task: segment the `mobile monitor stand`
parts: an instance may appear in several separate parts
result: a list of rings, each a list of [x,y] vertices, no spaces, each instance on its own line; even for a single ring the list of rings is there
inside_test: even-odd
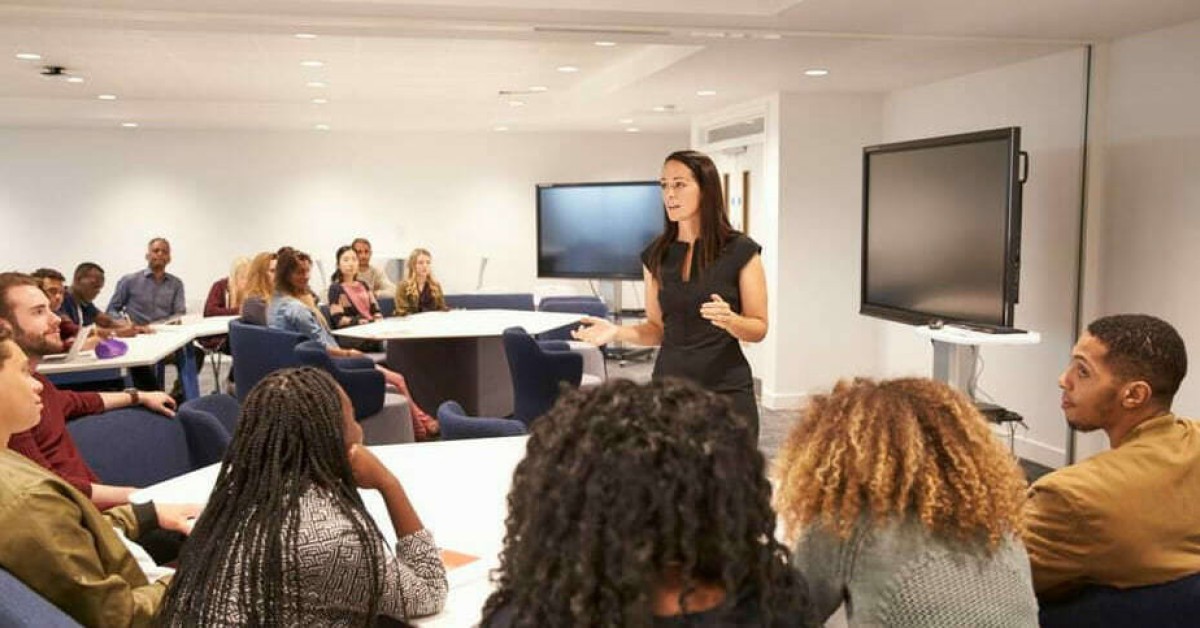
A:
[[[606,296],[613,319],[616,324],[621,324],[624,312],[622,303],[623,299],[623,284],[621,280],[600,280],[600,292]],[[623,343],[614,343],[605,348],[605,357],[618,360],[622,366],[630,360],[646,358],[654,354],[654,347],[627,346]]]

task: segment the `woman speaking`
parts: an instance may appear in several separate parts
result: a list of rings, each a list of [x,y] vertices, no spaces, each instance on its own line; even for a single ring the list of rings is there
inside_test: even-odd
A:
[[[642,252],[646,297],[646,323],[622,327],[604,319],[588,317],[573,337],[599,346],[617,340],[643,345],[661,345],[652,377],[684,377],[729,397],[736,411],[749,420],[757,434],[758,416],[750,367],[738,342],[760,342],[768,330],[766,281],[758,243],[731,228],[725,208],[719,174],[710,157],[695,151],[678,151],[666,157],[660,181],[665,214],[664,232]]]

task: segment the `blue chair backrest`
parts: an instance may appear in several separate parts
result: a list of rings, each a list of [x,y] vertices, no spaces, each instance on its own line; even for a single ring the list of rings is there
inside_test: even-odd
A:
[[[437,412],[442,440],[454,440],[522,435],[528,433],[525,424],[520,421],[500,418],[480,417],[472,417],[466,414],[458,403],[454,401],[445,401],[439,407]]]
[[[609,314],[608,308],[603,301],[596,297],[582,296],[561,296],[557,297],[545,297],[538,304],[538,310],[548,312],[573,313],[585,314],[600,318],[607,318]],[[538,334],[538,338],[544,340],[572,340],[571,331],[576,328],[578,324],[571,324]]]
[[[192,460],[186,432],[181,422],[139,407],[118,409],[68,422],[67,427],[83,458],[105,484],[143,487],[184,474],[198,467]]]
[[[331,374],[351,399],[356,418],[360,420],[375,415],[382,409],[385,395],[385,382],[384,375],[376,369],[371,361],[365,360],[366,364],[360,364],[355,361],[343,361],[331,359],[324,345],[316,341],[305,341],[294,348],[297,359],[301,364],[321,369]]]
[[[183,426],[192,463],[197,468],[220,462],[223,458],[232,438],[232,433],[227,430],[215,416],[196,407],[181,407],[177,413],[176,418]]]
[[[390,317],[395,315],[395,298],[392,296],[379,296],[377,299],[381,314],[385,317]]]
[[[292,348],[306,339],[301,334],[277,329],[244,323],[237,320],[230,322],[229,334],[235,381],[239,400],[244,401],[247,394],[266,375],[278,369],[300,365]]]
[[[5,569],[0,568],[0,625],[9,628],[78,628],[80,624],[29,587]]]
[[[1039,624],[1045,628],[1086,626],[1092,628],[1139,626],[1152,626],[1156,628],[1190,627],[1200,624],[1200,573],[1162,584],[1126,589],[1095,586],[1085,588],[1081,593],[1061,602],[1042,603],[1039,612]]]
[[[235,432],[241,405],[237,399],[229,394],[214,394],[201,396],[183,403],[179,408],[194,408],[205,412],[216,418],[230,435]]]
[[[503,342],[513,384],[514,402],[514,417],[527,425],[550,409],[558,397],[561,384],[565,383],[577,387],[581,381],[583,364],[582,356],[567,349],[556,351],[545,350],[521,327],[512,327],[503,331]]]
[[[445,296],[447,306],[453,309],[499,309],[529,311],[534,311],[533,293],[497,293],[493,294],[481,293],[462,294],[449,294]]]

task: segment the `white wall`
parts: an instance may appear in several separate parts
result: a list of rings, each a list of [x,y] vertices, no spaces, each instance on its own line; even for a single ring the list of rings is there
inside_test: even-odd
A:
[[[1015,316],[1016,326],[1041,332],[1042,344],[1031,347],[990,347],[980,350],[986,365],[978,387],[1005,406],[1023,415],[1030,429],[1017,435],[1017,454],[1048,465],[1063,465],[1068,431],[1059,410],[1058,374],[1067,361],[1074,336],[1073,321],[1078,250],[1084,96],[1086,83],[1084,52],[1080,49],[888,94],[883,105],[883,141],[895,141],[1007,126],[1022,127],[1022,149],[1030,153],[1030,179],[1024,190],[1023,234],[1020,297]],[[928,341],[921,341],[907,326],[877,322],[881,338],[880,368],[885,375],[930,374],[932,356]]]
[[[361,234],[371,238],[377,256],[405,256],[415,245],[429,248],[435,255],[435,271],[450,292],[474,290],[480,256],[489,257],[484,288],[528,291],[534,289],[588,291],[584,282],[538,282],[535,277],[535,183],[657,179],[664,155],[687,144],[687,134],[578,133],[574,134],[407,134],[160,132],[141,129],[131,132],[48,130],[0,130],[0,212],[5,224],[0,269],[31,270],[38,266],[56,267],[68,274],[79,261],[95,260],[108,270],[110,291],[119,275],[144,266],[145,242],[158,234],[172,240],[174,261],[170,269],[186,282],[189,304],[201,303],[212,281],[225,274],[232,257],[292,244],[328,261],[338,246]],[[626,304],[641,302],[640,292]]]
[[[763,382],[764,400],[777,407],[797,407],[809,392],[830,387],[841,377],[877,375],[877,325],[858,315],[861,256],[862,176],[862,147],[879,141],[881,129],[881,96],[872,94],[823,95],[783,93],[779,100],[780,189],[779,198],[778,288],[771,296],[777,305],[772,326],[775,345],[775,368]]]
[[[1119,40],[1109,49],[1107,156],[1105,179],[1106,213],[1100,253],[1103,257],[1101,313],[1142,312],[1156,315],[1173,324],[1185,339],[1194,365],[1200,362],[1200,291],[1196,273],[1200,268],[1200,113],[1200,20],[1183,25]],[[1200,378],[1195,367],[1176,398],[1175,411],[1200,419]]]

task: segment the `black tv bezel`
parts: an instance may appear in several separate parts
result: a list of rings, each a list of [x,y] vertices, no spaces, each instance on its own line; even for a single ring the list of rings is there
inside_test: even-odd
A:
[[[610,280],[641,280],[645,277],[640,273],[632,274],[611,273],[607,274],[580,272],[565,272],[542,274],[540,262],[542,258],[542,190],[554,188],[611,187],[617,186],[650,185],[658,188],[662,184],[657,180],[642,180],[638,181],[618,181],[598,182],[535,184],[536,224],[536,253],[537,279],[587,279]],[[663,213],[665,222],[665,209],[660,208]]]
[[[1010,329],[1014,327],[1015,304],[1019,301],[1019,289],[1023,180],[1020,170],[1021,164],[1020,127],[1005,127],[981,131],[869,146],[863,148],[862,211],[860,274],[860,314],[911,325],[926,325],[936,320],[948,323],[960,323]],[[963,319],[936,313],[913,310],[868,301],[868,260],[870,157],[874,155],[982,142],[996,140],[1008,140],[1008,180],[1006,204],[1003,288],[1003,303],[1000,314],[1000,322]]]

